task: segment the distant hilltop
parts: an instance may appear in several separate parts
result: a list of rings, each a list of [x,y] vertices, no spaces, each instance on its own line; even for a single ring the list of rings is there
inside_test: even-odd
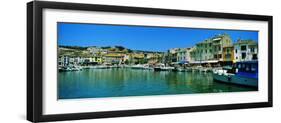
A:
[[[81,46],[73,46],[59,45],[59,55],[74,56],[80,56],[85,57],[90,56],[94,54],[102,54],[104,52],[111,52],[118,53],[116,52],[123,53],[157,53],[161,54],[165,52],[150,51],[140,50],[134,50],[121,46],[100,46],[102,47],[96,46],[85,46],[87,47]]]

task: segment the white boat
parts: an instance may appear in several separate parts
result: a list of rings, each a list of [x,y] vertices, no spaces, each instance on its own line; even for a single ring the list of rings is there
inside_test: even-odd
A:
[[[103,65],[98,65],[100,66],[95,66],[95,69],[105,69],[109,68],[109,66]]]
[[[79,71],[83,69],[82,67],[78,66],[62,66],[64,67],[59,67],[59,71],[61,72],[65,71],[63,72],[72,71]]]
[[[157,64],[155,68],[154,66],[154,71],[171,71],[175,69],[175,67],[172,67],[166,66],[163,64],[158,64],[158,66]]]
[[[213,73],[213,79],[218,82],[241,85],[246,86],[258,88],[258,62],[256,61],[250,61],[248,62],[237,62],[235,66],[235,69],[230,67],[221,69],[222,70],[214,70]]]
[[[82,67],[78,66],[74,66],[70,69],[72,69],[72,71],[78,71],[82,70]]]
[[[131,68],[134,69],[144,69],[144,65],[138,64],[136,65],[132,65]]]

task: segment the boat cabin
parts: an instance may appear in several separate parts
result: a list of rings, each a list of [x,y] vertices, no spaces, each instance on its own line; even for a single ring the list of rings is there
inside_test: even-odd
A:
[[[258,78],[258,61],[245,61],[243,62],[237,62],[235,65],[237,74],[236,72],[236,74],[239,75],[248,77],[253,78]]]

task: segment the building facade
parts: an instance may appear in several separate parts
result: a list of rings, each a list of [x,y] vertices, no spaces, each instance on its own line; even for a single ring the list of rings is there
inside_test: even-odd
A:
[[[191,56],[190,53],[191,48],[179,48],[176,53],[177,53],[177,62],[180,63],[189,63],[191,59],[190,56]]]
[[[234,57],[234,46],[225,46],[227,47],[223,47],[223,51],[222,55],[223,59],[224,62],[233,63]]]
[[[202,42],[196,44],[196,46],[192,49],[190,53],[191,55],[191,61],[196,62],[200,62],[217,61],[223,61],[223,49],[224,47],[228,47],[232,45],[232,41],[229,35],[225,34],[220,34],[222,35],[217,35],[213,37]]]
[[[165,60],[167,64],[169,64],[176,63],[178,59],[177,52],[178,52],[180,48],[172,48],[168,50],[167,53],[166,55],[165,53]]]
[[[104,57],[104,62],[107,64],[120,64],[124,62],[124,59],[125,55],[124,54],[110,53],[108,55],[107,53]]]
[[[249,61],[258,60],[258,43],[252,40],[238,40],[237,43],[234,44],[234,62],[245,61]]]

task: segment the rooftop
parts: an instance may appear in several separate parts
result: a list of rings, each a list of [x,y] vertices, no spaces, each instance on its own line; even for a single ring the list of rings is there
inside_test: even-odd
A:
[[[257,45],[258,43],[256,41],[250,40],[239,40],[234,44],[244,44]]]

